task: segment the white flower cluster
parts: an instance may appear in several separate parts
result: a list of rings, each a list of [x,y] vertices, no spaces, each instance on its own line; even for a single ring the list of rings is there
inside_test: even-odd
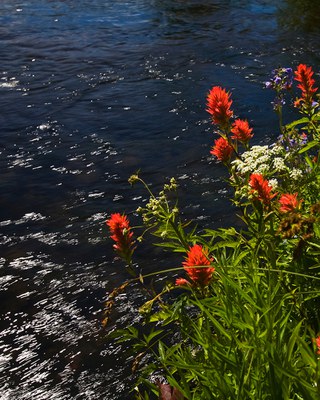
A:
[[[267,174],[271,172],[281,172],[286,171],[287,168],[285,164],[285,156],[283,147],[276,145],[270,147],[266,145],[262,146],[256,145],[257,146],[252,146],[250,150],[245,152],[241,156],[241,160],[237,159],[232,162],[236,172],[241,175],[245,175],[249,173],[254,173]]]
[[[294,181],[298,181],[302,179],[304,175],[304,174],[301,170],[297,168],[293,168],[289,173],[290,178],[294,180]]]
[[[271,187],[275,190],[277,189],[279,184],[277,179],[270,179],[268,182]]]
[[[237,159],[232,162],[235,173],[239,176],[245,176],[254,173],[258,173],[270,178],[278,175],[283,176],[287,174],[288,177],[294,181],[299,181],[303,176],[303,171],[298,168],[290,166],[290,160],[289,162],[290,153],[286,153],[285,149],[281,146],[276,144],[271,146],[263,145],[265,146],[252,146],[250,150],[245,152],[241,155],[241,159]],[[275,178],[269,179],[269,183],[274,189],[279,185]]]

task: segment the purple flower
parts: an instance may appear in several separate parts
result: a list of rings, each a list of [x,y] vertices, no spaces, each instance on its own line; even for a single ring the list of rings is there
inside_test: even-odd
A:
[[[271,80],[265,83],[265,87],[273,89],[276,91],[277,95],[272,103],[275,111],[280,111],[282,107],[285,103],[284,96],[284,92],[290,90],[292,86],[293,80],[293,72],[291,68],[279,68],[272,71],[272,75]]]
[[[278,143],[283,146],[286,150],[287,152],[298,151],[304,146],[308,143],[308,138],[307,136],[304,132],[300,133],[296,132],[289,135],[288,133],[286,136],[282,135],[281,134],[278,138]]]
[[[289,90],[291,88],[293,81],[293,72],[291,68],[279,68],[272,71],[272,76],[270,80],[271,81],[266,82],[266,87],[275,89],[278,92],[285,90]]]

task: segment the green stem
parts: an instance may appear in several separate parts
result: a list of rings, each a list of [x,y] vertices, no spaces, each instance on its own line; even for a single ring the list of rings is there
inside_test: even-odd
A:
[[[280,134],[283,134],[284,130],[283,123],[283,117],[282,108],[281,105],[277,111],[278,116],[279,118],[279,122]]]
[[[136,179],[139,180],[144,186],[150,195],[151,197],[155,199],[155,197],[153,193],[152,192],[149,187],[144,180],[139,177]]]
[[[171,217],[169,217],[168,221],[175,232],[178,238],[178,239],[181,244],[186,250],[187,251],[189,250],[190,246],[189,244],[180,233],[174,221],[173,222]]]

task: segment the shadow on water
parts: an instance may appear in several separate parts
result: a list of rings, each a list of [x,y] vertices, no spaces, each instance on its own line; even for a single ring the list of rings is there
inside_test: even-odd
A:
[[[318,0],[285,0],[280,8],[279,15],[279,24],[283,27],[303,32],[320,34],[320,4]]]
[[[177,15],[187,15],[195,17],[205,15],[209,15],[220,9],[226,8],[228,1],[223,4],[221,2],[209,1],[190,1],[180,0],[173,2],[169,0],[154,0],[154,6],[160,9],[164,10],[169,13],[170,12]]]

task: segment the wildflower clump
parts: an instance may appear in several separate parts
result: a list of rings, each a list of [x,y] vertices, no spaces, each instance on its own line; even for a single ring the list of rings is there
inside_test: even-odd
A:
[[[253,137],[252,130],[253,130],[249,125],[248,121],[246,120],[236,119],[232,125],[231,131],[232,135],[231,138],[239,141],[245,144]]]
[[[268,206],[270,205],[272,199],[277,195],[276,193],[272,193],[272,187],[266,179],[260,174],[251,174],[250,177],[249,181],[249,185],[251,189],[250,193],[265,205]]]
[[[219,86],[214,86],[208,94],[207,99],[207,110],[212,118],[213,123],[218,124],[221,128],[225,128],[228,126],[230,119],[233,115],[233,111],[231,109],[232,102],[231,97],[229,92]]]
[[[134,388],[137,399],[233,400],[288,399],[318,400],[320,396],[320,136],[320,114],[316,84],[312,68],[302,63],[296,69],[280,68],[274,70],[266,86],[276,92],[273,107],[279,118],[279,126],[274,129],[274,143],[251,145],[254,129],[247,119],[235,117],[231,92],[219,86],[213,86],[207,95],[206,110],[210,115],[215,138],[209,153],[228,170],[227,184],[235,191],[230,201],[237,207],[237,214],[241,219],[240,228],[231,227],[216,229],[194,226],[193,221],[187,221],[178,206],[176,181],[172,178],[157,195],[136,173],[130,179],[130,183],[142,183],[149,196],[134,213],[142,219],[140,242],[151,232],[162,266],[165,259],[161,251],[173,252],[173,256],[164,269],[155,264],[154,271],[145,275],[141,272],[109,295],[106,317],[108,321],[117,295],[132,284],[142,283],[146,297],[139,308],[140,320],[124,329],[115,330],[114,335],[134,351],[132,370],[138,374]],[[116,251],[128,262],[132,260],[134,247],[133,231],[126,216],[113,213],[107,222]],[[301,117],[284,126],[283,116],[288,106],[297,107]],[[147,289],[145,278],[154,278]]]
[[[184,269],[186,272],[192,283],[203,287],[208,285],[211,280],[213,274],[216,268],[209,266],[213,263],[213,258],[209,258],[208,252],[201,245],[197,244],[191,247],[187,253],[186,259],[182,264]],[[178,278],[175,283],[179,285],[188,283],[182,278]]]
[[[297,211],[300,208],[302,201],[298,199],[298,195],[299,194],[296,193],[292,194],[282,194],[279,200],[280,206],[279,211],[285,213]]]
[[[316,352],[319,356],[320,354],[320,336],[319,336],[315,338],[314,341],[316,344],[317,350]]]
[[[281,113],[282,106],[286,103],[285,98],[286,93],[291,90],[293,82],[293,72],[292,68],[279,68],[272,71],[272,75],[269,81],[265,82],[265,87],[272,89],[276,92],[276,96],[272,104],[274,109],[277,113]]]
[[[213,124],[215,124],[219,129],[218,133],[220,137],[216,139],[210,153],[216,157],[218,161],[221,161],[226,164],[229,164],[233,156],[237,156],[238,143],[242,144],[242,145],[247,148],[249,140],[253,137],[252,129],[247,120],[238,118],[233,121],[233,116],[234,114],[231,108],[232,103],[231,94],[219,86],[214,86],[209,92],[207,96],[207,112],[211,115]]]
[[[300,98],[296,99],[295,103],[294,103],[296,107],[301,108],[302,112],[306,112],[306,113],[310,114],[314,108],[318,106],[318,103],[313,100],[314,96],[318,89],[318,88],[314,86],[315,82],[313,78],[313,73],[312,68],[307,66],[304,64],[300,64],[295,72],[295,81],[299,82],[298,87],[302,93]]]
[[[212,155],[216,156],[218,160],[227,163],[229,162],[231,157],[234,150],[233,148],[225,138],[221,137],[217,139],[216,139],[214,143],[214,145],[210,152],[211,152]]]
[[[129,264],[131,260],[134,249],[134,244],[133,235],[128,218],[126,216],[119,213],[113,213],[110,217],[106,222],[107,226],[109,227],[110,233],[110,238],[115,242],[113,246],[115,250],[119,255],[122,258]]]

